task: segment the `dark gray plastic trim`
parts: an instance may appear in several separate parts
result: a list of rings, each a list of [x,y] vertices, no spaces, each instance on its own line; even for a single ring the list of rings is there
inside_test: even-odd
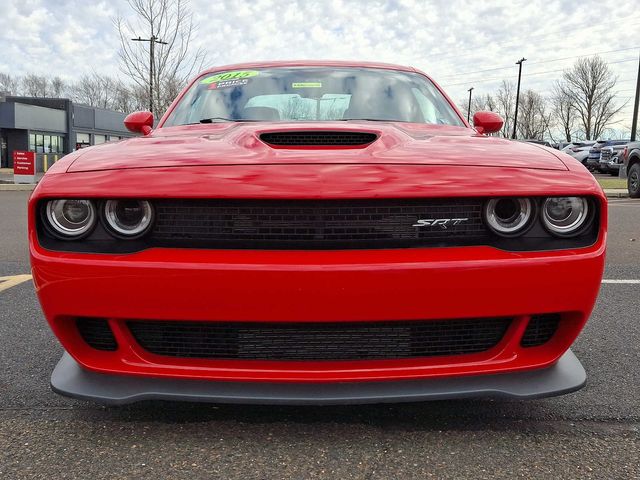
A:
[[[555,365],[545,369],[524,372],[439,379],[366,382],[322,383],[317,384],[213,381],[204,381],[103,374],[84,370],[66,351],[51,376],[51,389],[62,395],[114,405],[126,404],[146,400],[164,400],[221,403],[313,405],[382,403],[405,402],[482,397],[501,397],[520,399],[530,399],[565,394],[578,390],[586,384],[586,372],[572,351],[568,350]]]

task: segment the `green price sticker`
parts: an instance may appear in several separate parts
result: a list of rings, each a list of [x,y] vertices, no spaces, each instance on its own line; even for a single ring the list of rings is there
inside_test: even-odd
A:
[[[321,88],[323,83],[319,82],[298,82],[296,83],[292,83],[292,88]]]
[[[220,73],[206,78],[200,81],[201,84],[210,84],[222,81],[231,80],[242,79],[252,77],[259,75],[259,71],[246,70],[248,71],[235,71]]]

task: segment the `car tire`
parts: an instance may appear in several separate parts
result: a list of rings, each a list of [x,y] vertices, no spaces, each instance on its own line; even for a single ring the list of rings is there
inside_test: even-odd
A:
[[[627,179],[628,188],[629,196],[632,198],[640,198],[640,163],[637,162],[631,166],[628,172]]]

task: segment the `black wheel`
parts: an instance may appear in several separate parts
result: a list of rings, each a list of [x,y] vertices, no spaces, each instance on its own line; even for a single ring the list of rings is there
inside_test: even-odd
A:
[[[640,198],[640,163],[635,163],[630,167],[628,174],[628,188],[629,196],[633,198]]]

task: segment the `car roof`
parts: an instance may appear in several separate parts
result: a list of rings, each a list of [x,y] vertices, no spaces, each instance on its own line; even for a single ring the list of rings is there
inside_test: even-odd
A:
[[[214,67],[204,70],[201,75],[220,71],[256,68],[291,67],[351,67],[372,68],[392,70],[412,72],[418,72],[412,67],[388,63],[357,61],[331,60],[285,60],[281,61],[267,61],[232,64]]]

